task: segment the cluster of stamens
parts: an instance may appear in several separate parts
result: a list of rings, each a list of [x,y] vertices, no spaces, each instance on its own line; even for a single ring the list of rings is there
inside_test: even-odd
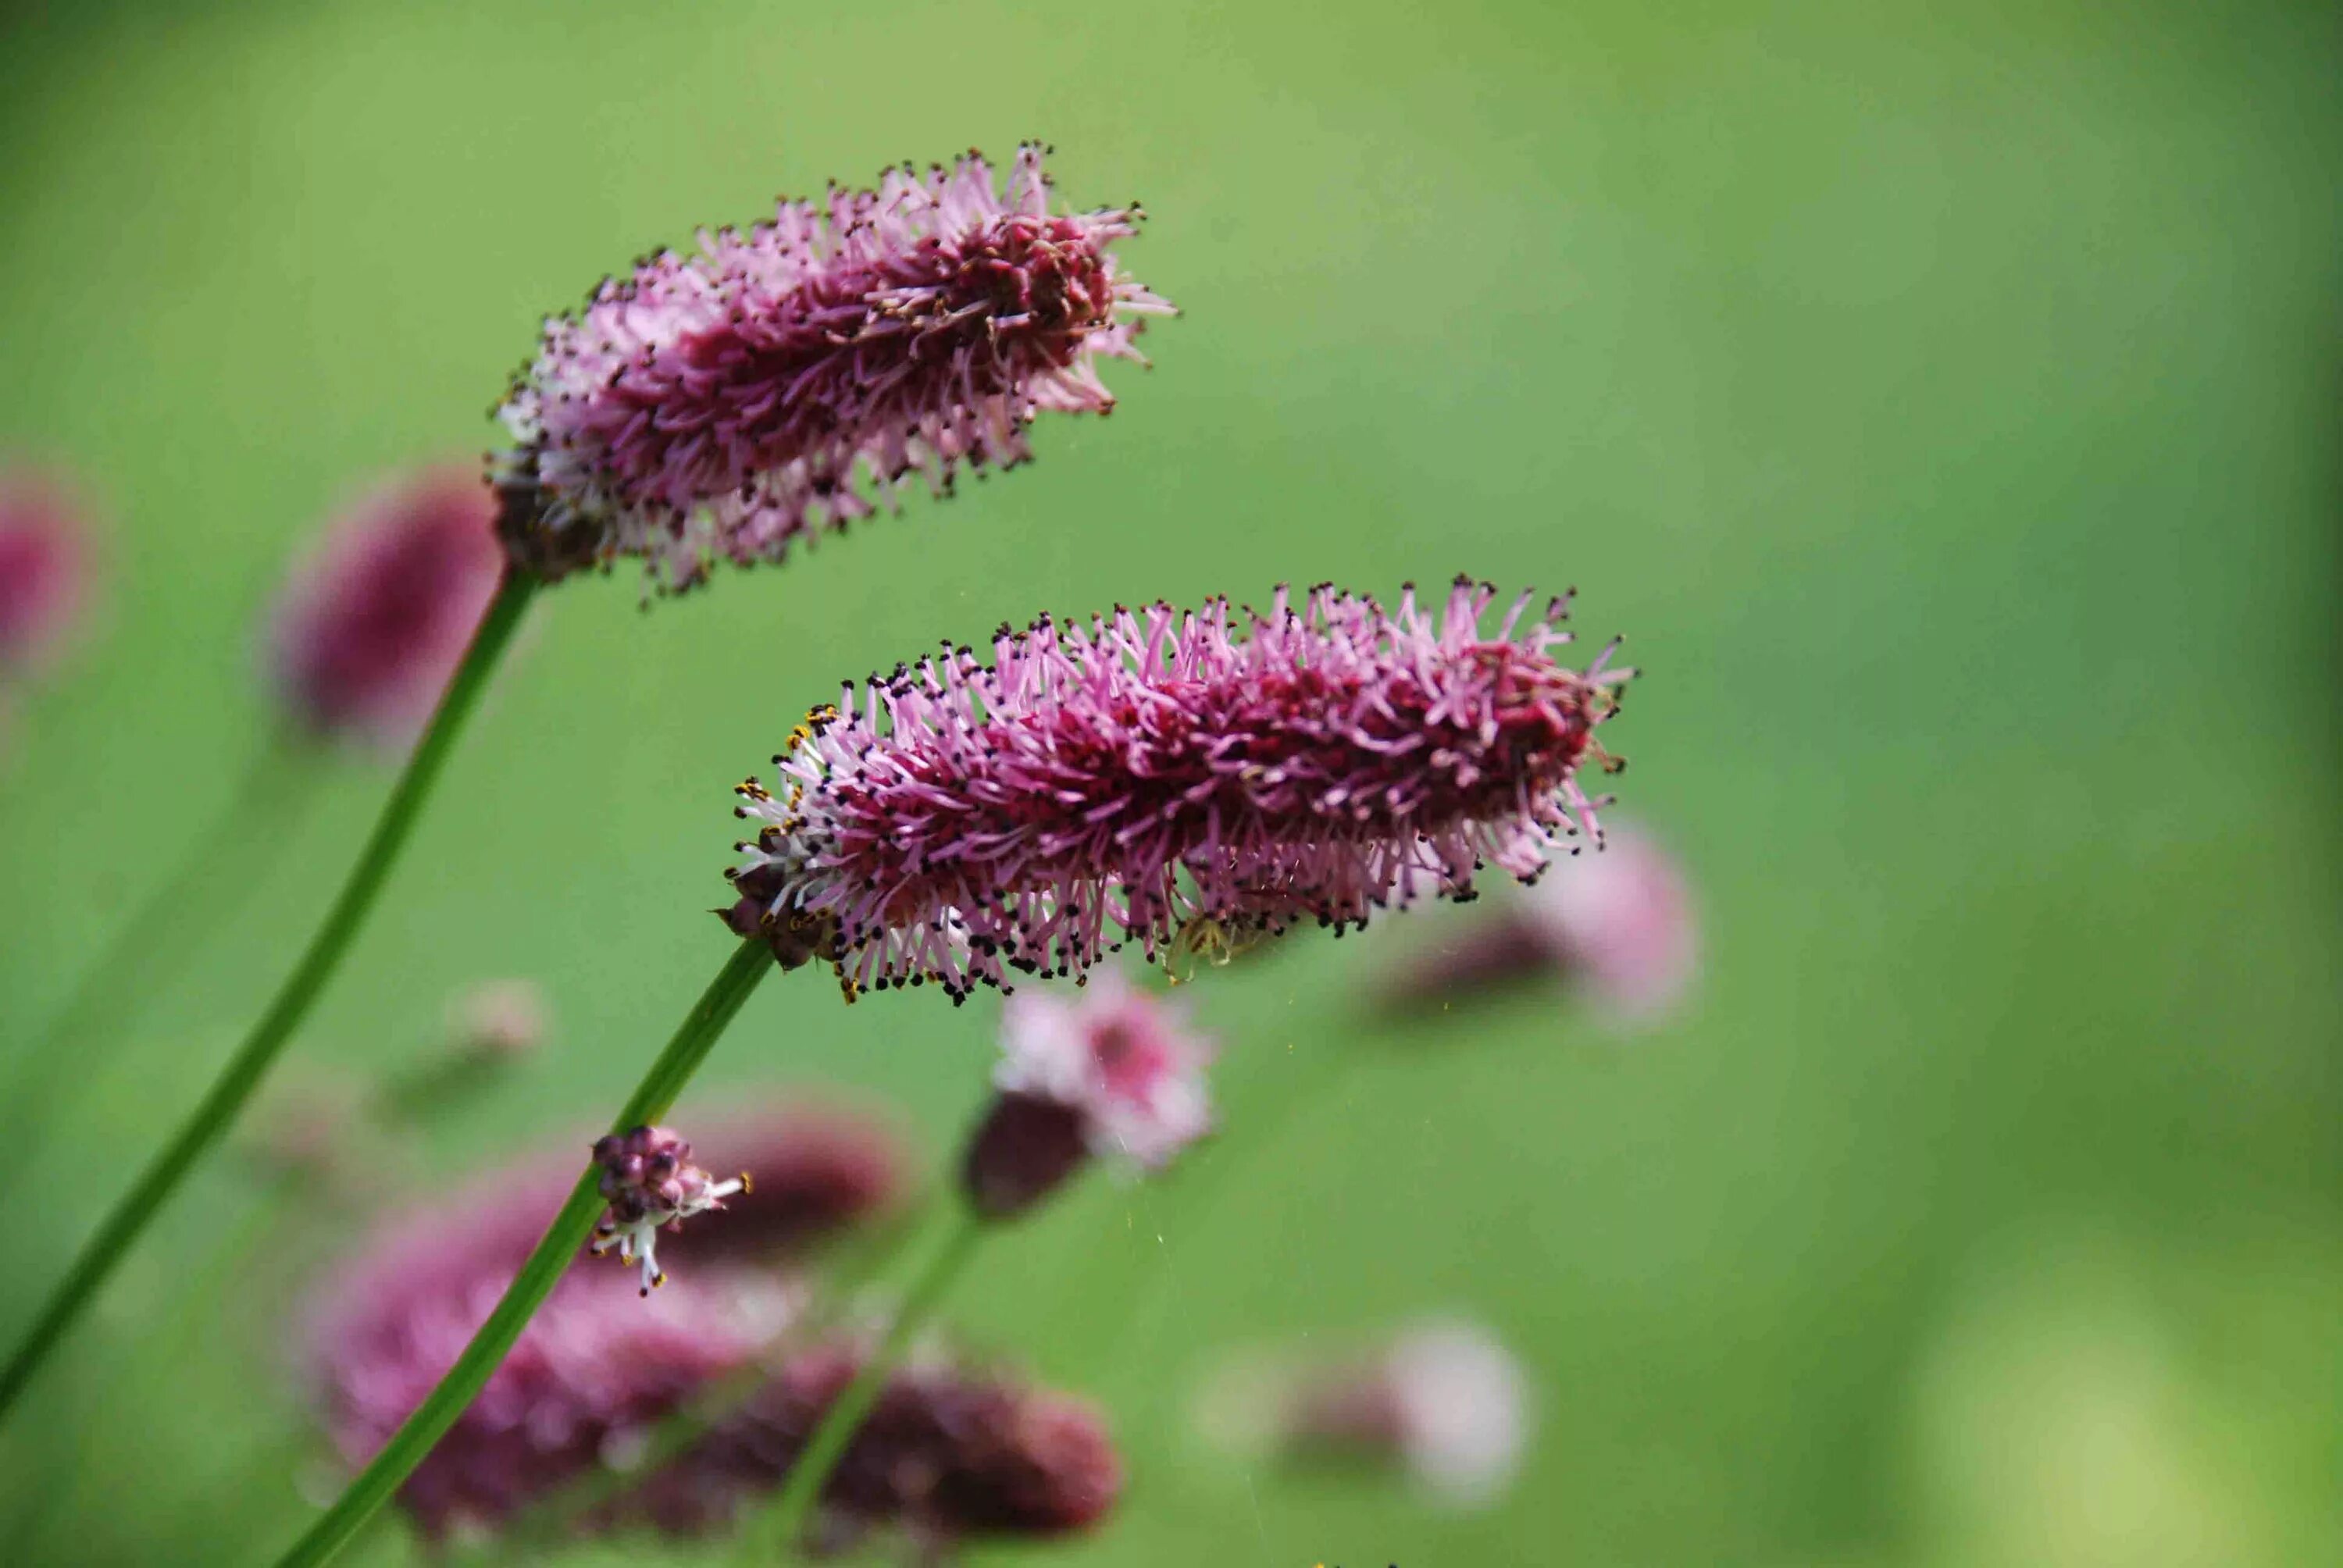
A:
[[[656,1235],[662,1226],[675,1230],[684,1219],[722,1206],[722,1199],[751,1190],[749,1172],[719,1181],[691,1162],[691,1144],[665,1128],[639,1127],[627,1133],[607,1135],[593,1146],[593,1160],[600,1168],[599,1189],[608,1207],[588,1246],[597,1257],[616,1249],[620,1261],[639,1266],[643,1296],[667,1282],[656,1261]]]

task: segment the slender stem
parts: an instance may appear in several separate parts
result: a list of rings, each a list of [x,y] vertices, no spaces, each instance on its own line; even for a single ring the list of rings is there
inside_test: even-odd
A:
[[[280,1568],[312,1568],[331,1559],[417,1467],[484,1387],[588,1235],[603,1205],[596,1171],[588,1168],[499,1302],[447,1373],[335,1503],[280,1560]],[[691,1010],[611,1125],[618,1132],[662,1118],[762,977],[775,967],[769,946],[755,938],[744,940]]]
[[[227,926],[294,837],[293,828],[315,797],[315,784],[323,775],[316,754],[280,734],[252,761],[231,798],[209,828],[195,836],[190,849],[166,880],[119,927],[48,1026],[25,1053],[10,1086],[7,1130],[0,1146],[21,1147],[27,1131],[46,1122],[61,1089],[60,1075],[69,1063],[85,1079],[92,1064],[85,1047],[125,1028],[143,1004],[161,993],[200,947],[203,934]],[[241,854],[247,840],[257,839],[251,855]],[[124,977],[136,971],[137,984],[125,984]],[[200,926],[189,921],[190,913],[200,913]]]
[[[336,901],[270,1005],[170,1141],[155,1155],[84,1247],[0,1373],[0,1421],[5,1418],[74,1320],[150,1223],[199,1158],[223,1137],[347,953],[375,901],[451,750],[528,603],[538,579],[508,571],[417,748],[394,788]]]
[[[950,1231],[907,1292],[877,1348],[824,1413],[772,1503],[747,1523],[741,1561],[769,1562],[799,1550],[820,1493],[882,1393],[910,1342],[959,1276],[988,1228],[976,1211],[963,1202],[957,1202]]]

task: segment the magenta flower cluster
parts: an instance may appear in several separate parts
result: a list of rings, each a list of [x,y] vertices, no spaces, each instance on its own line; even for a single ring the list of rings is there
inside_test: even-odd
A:
[[[580,314],[548,320],[540,351],[498,410],[518,446],[502,466],[508,548],[547,578],[622,556],[642,556],[664,587],[689,587],[717,556],[742,564],[779,559],[801,534],[867,516],[916,470],[940,494],[960,465],[1009,467],[1031,457],[1024,428],[1041,410],[1106,413],[1114,403],[1095,368],[1102,357],[1139,358],[1131,316],[1172,308],[1122,273],[1109,243],[1135,233],[1137,206],[1053,215],[1040,146],[1021,147],[1004,187],[977,153],[924,175],[890,169],[875,190],[831,190],[823,201],[783,201],[770,223],[700,234],[698,256],[663,251],[595,290]]]
[[[1630,670],[1610,667],[1610,648],[1582,670],[1561,663],[1563,599],[1533,618],[1525,594],[1488,630],[1493,588],[1459,580],[1435,614],[1406,592],[1396,609],[1323,586],[1294,601],[1281,588],[1267,611],[1235,610],[1223,599],[1187,613],[1161,603],[1066,626],[1045,617],[1020,634],[1002,628],[985,663],[965,647],[846,689],[840,707],[817,710],[777,762],[777,787],[744,783],[739,814],[762,825],[735,870],[734,925],[770,935],[779,957],[827,957],[850,990],[936,980],[957,1000],[1014,972],[1080,976],[1130,939],[1153,957],[1173,947],[1223,946],[1308,920],[1340,929],[1424,896],[1468,897],[1483,867],[1533,878],[1558,846],[1597,825],[1578,772],[1588,759],[1613,765],[1594,739]]]

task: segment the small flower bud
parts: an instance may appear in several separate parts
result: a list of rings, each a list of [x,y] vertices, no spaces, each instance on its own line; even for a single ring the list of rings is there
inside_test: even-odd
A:
[[[750,1190],[751,1178],[746,1171],[730,1180],[718,1181],[691,1162],[691,1145],[664,1128],[639,1127],[628,1133],[606,1135],[593,1146],[593,1159],[601,1168],[599,1189],[608,1206],[588,1247],[598,1256],[615,1248],[621,1261],[639,1265],[643,1297],[667,1282],[655,1256],[656,1235],[661,1225],[679,1229],[682,1220],[723,1206],[722,1199]]]

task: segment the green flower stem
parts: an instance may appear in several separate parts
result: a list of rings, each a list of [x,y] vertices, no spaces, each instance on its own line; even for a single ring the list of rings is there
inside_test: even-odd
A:
[[[880,1395],[911,1341],[958,1278],[989,1227],[976,1211],[955,1198],[951,1229],[904,1297],[877,1348],[821,1418],[776,1498],[765,1510],[749,1519],[742,1543],[742,1563],[772,1563],[799,1551],[820,1494]]]
[[[350,949],[498,660],[537,587],[536,578],[508,571],[335,902],[271,1004],[171,1141],[155,1155],[84,1247],[0,1372],[0,1421],[5,1417],[66,1331],[203,1154],[223,1137]]]
[[[499,1302],[448,1372],[335,1503],[280,1560],[279,1568],[312,1568],[331,1559],[418,1465],[482,1389],[587,1239],[603,1206],[597,1171],[588,1168]],[[611,1126],[616,1132],[659,1121],[665,1113],[774,961],[768,944],[754,937],[742,941],[657,1058]]]
[[[64,1091],[67,1068],[78,1081],[91,1071],[89,1048],[116,1041],[143,1005],[162,993],[201,947],[203,932],[228,926],[246,899],[262,884],[312,801],[325,771],[316,749],[282,732],[256,757],[218,817],[189,840],[190,849],[166,880],[125,920],[12,1074],[2,1145],[18,1150],[45,1124]],[[201,929],[191,929],[189,915],[200,912]]]

